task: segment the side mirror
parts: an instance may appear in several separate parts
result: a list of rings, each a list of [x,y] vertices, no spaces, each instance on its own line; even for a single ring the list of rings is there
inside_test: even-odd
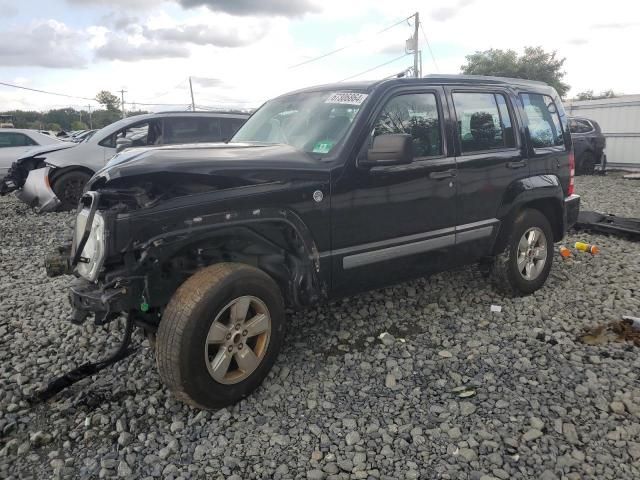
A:
[[[413,158],[413,147],[411,134],[385,134],[374,137],[372,146],[368,149],[366,157],[358,161],[359,165],[364,167],[385,166],[408,164],[412,162]]]
[[[133,141],[129,138],[123,137],[125,138],[118,138],[116,142],[116,152],[118,153],[132,146],[133,145]]]

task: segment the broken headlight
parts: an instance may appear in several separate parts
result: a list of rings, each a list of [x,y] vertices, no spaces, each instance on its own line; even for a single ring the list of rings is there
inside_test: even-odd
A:
[[[104,261],[106,245],[105,236],[105,224],[104,217],[97,211],[94,217],[89,235],[77,263],[77,273],[90,281],[95,281],[97,278]],[[85,209],[78,214],[77,224],[82,224],[87,220],[80,218],[86,211]],[[76,237],[78,234],[78,230],[76,230]]]

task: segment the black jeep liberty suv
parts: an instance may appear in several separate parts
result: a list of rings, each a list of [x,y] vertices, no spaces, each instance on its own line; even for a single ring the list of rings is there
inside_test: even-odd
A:
[[[555,245],[577,219],[580,197],[574,194],[574,162],[566,115],[555,89],[541,83],[523,80],[453,75],[359,83],[340,83],[301,90],[273,99],[259,108],[227,144],[154,147],[120,153],[90,180],[79,206],[73,244],[68,247],[65,268],[48,260],[48,274],[75,273],[70,296],[77,324],[91,316],[101,325],[126,313],[154,342],[160,377],[179,399],[199,408],[217,408],[237,402],[258,387],[275,361],[284,338],[286,310],[475,262],[483,265],[497,286],[510,295],[530,294],[542,286],[549,274]]]

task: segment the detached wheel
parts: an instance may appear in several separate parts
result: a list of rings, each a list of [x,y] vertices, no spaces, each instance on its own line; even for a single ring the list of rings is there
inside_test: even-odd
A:
[[[259,386],[273,365],[283,342],[285,327],[284,303],[278,286],[268,275],[256,268],[242,264],[222,263],[200,270],[179,287],[166,308],[157,333],[156,359],[160,377],[178,399],[194,407],[211,409],[220,408],[233,404],[246,397]]]
[[[56,178],[53,183],[52,188],[57,197],[61,201],[60,210],[73,210],[77,208],[80,199],[85,185],[91,177],[90,175],[82,171],[71,171],[63,174]]]
[[[519,213],[513,224],[505,251],[496,257],[491,268],[491,278],[495,286],[500,290],[510,295],[524,295],[532,293],[540,288],[545,282],[549,274],[553,259],[553,235],[549,221],[540,211],[533,209],[526,209]]]
[[[577,173],[581,175],[593,175],[595,172],[595,167],[596,159],[592,152],[586,152],[581,155],[578,165]]]

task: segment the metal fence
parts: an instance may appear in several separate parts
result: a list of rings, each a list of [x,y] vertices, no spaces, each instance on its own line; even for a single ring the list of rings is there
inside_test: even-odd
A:
[[[607,139],[606,150],[608,165],[613,166],[640,167],[640,95],[626,95],[608,99],[563,102],[566,110],[569,115],[577,117],[585,117],[597,121],[600,125],[603,133]]]

